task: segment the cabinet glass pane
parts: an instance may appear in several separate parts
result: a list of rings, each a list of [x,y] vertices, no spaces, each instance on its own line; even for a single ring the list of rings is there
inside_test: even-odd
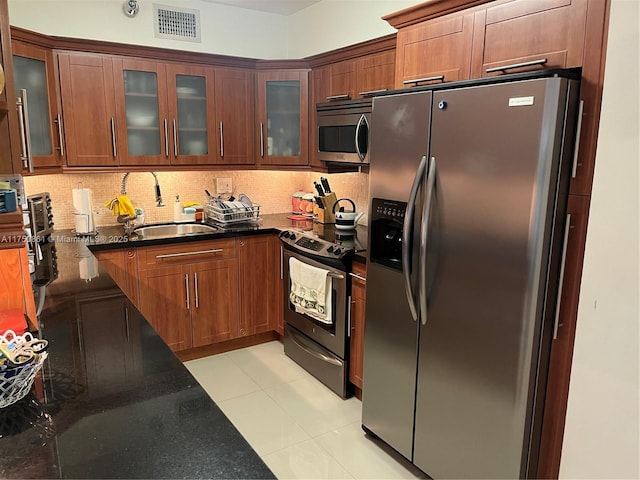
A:
[[[267,150],[269,156],[299,156],[301,147],[300,134],[300,81],[266,81],[267,119]]]
[[[124,70],[125,103],[127,126],[127,135],[129,155],[161,155],[161,144],[157,76],[155,72]]]
[[[16,90],[16,95],[20,96],[20,90],[24,88],[27,92],[27,101],[31,146],[32,154],[36,156],[43,155],[52,155],[52,147],[50,123],[49,101],[48,97],[46,67],[45,62],[15,55],[13,59],[14,63],[14,74]]]
[[[200,76],[176,75],[176,85],[178,116],[178,152],[182,155],[208,155],[208,149],[206,79]]]

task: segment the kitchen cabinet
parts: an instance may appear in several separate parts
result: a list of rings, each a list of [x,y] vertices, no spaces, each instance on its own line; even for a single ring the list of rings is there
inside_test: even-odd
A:
[[[237,337],[237,275],[235,239],[211,241],[192,242],[181,244],[139,248],[139,309],[173,351],[178,351]]]
[[[259,165],[304,166],[308,164],[308,120],[309,116],[308,75],[308,70],[285,70],[281,71],[262,71],[257,74],[258,135],[257,142],[259,150]]]
[[[57,54],[58,60],[62,107],[64,114],[65,134],[67,151],[66,164],[71,167],[85,166],[90,167],[116,167],[119,162],[118,150],[119,146],[116,128],[116,110],[112,59],[108,56],[61,52]]]
[[[282,311],[283,307],[282,294],[278,287],[281,283],[280,272],[280,243],[276,235],[261,235],[237,238],[238,266],[238,272],[240,280],[238,284],[239,302],[239,336],[252,335],[277,329],[278,324],[283,315]]]
[[[475,14],[462,12],[447,15],[431,20],[424,21],[399,30],[397,36],[395,83],[395,88],[404,88],[436,82],[445,82],[462,80],[470,78],[471,56]]]
[[[119,151],[119,165],[136,166],[153,166],[166,165],[171,164],[169,124],[169,114],[167,92],[166,65],[162,63],[131,58],[113,58],[113,67],[116,107],[117,136],[120,140]]]
[[[472,70],[472,77],[480,77],[536,69],[577,67],[582,65],[587,13],[587,0],[518,0],[490,7],[480,13],[485,16],[482,55],[475,58]]]
[[[36,309],[32,289],[31,277],[29,272],[28,261],[28,256],[26,246],[20,248],[0,249],[0,281],[0,310],[13,309],[21,309],[26,313],[31,322],[32,327],[37,325]]]
[[[58,104],[57,86],[54,69],[53,54],[51,50],[26,44],[15,40],[12,44],[13,55],[15,88],[17,98],[22,139],[22,147],[27,150],[23,154],[25,173],[43,170],[43,173],[49,173],[61,167],[64,155],[63,129],[61,113]]]
[[[123,386],[134,385],[143,378],[141,337],[139,313],[129,307],[129,303],[118,289],[102,293],[76,297],[76,308],[85,367],[88,392],[89,396],[101,396]]]
[[[254,154],[255,110],[254,102],[255,94],[255,80],[253,71],[241,69],[229,69],[215,68],[215,118],[220,137],[218,143],[215,163],[233,166],[238,165],[251,165],[256,163]]]
[[[394,88],[395,70],[395,50],[367,55],[359,58],[355,61],[356,67],[356,88],[354,92],[356,97],[363,97],[382,90],[390,90]]]
[[[361,393],[363,386],[363,364],[364,342],[365,315],[366,293],[366,265],[354,261],[351,274],[350,323],[350,345],[349,368],[349,381],[358,388]]]
[[[95,252],[94,255],[103,267],[129,299],[136,305],[138,304],[137,250],[135,248],[126,249],[108,250]]]

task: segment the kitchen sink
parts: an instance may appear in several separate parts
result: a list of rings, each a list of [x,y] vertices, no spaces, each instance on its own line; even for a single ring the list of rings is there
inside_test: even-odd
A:
[[[210,225],[198,223],[177,223],[175,224],[170,224],[152,225],[137,227],[132,232],[142,239],[160,238],[167,238],[185,236],[199,235],[211,233],[219,230],[215,227]]]

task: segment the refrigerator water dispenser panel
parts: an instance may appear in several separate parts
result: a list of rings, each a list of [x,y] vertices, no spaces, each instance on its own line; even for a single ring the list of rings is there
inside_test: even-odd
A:
[[[399,202],[375,198],[372,201],[371,233],[370,246],[371,250],[370,257],[371,261],[383,265],[400,270],[402,269],[402,242],[403,224],[407,205],[406,202]]]

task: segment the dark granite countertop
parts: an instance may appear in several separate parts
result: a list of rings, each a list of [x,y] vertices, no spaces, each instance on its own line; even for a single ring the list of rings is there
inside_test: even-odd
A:
[[[145,319],[120,291],[106,271],[95,263],[84,242],[58,241],[57,246],[60,273],[58,279],[48,286],[44,309],[39,319],[43,338],[49,341],[49,356],[43,368],[43,382],[36,382],[35,390],[22,400],[0,411],[0,478],[274,478],[273,474]]]

